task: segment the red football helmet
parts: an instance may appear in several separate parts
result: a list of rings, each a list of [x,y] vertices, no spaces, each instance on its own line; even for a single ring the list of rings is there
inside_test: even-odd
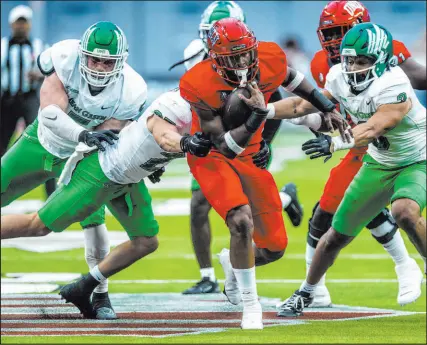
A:
[[[258,42],[252,31],[240,20],[233,18],[225,18],[216,22],[211,28],[208,34],[207,45],[208,43],[208,53],[213,64],[213,67],[221,77],[233,84],[239,84],[252,81],[256,77],[258,70],[258,56],[257,52]]]
[[[319,26],[317,31],[319,39],[323,49],[327,52],[329,59],[334,63],[338,63],[340,60],[340,46],[342,39],[347,31],[356,24],[364,22],[370,22],[370,16],[368,11],[362,3],[358,1],[330,1],[325,7],[322,12],[320,17]]]

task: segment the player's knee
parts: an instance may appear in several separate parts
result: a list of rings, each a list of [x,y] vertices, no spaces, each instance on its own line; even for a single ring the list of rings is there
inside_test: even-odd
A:
[[[193,191],[191,201],[191,220],[193,221],[197,221],[201,218],[206,218],[211,208],[210,204],[200,189],[199,190]]]
[[[323,250],[327,252],[334,252],[343,248],[352,240],[352,237],[345,235],[341,234],[332,228],[324,235],[324,237],[320,243],[318,244],[322,243]]]
[[[144,236],[139,236],[141,237],[136,237],[132,239],[132,242],[134,246],[137,250],[139,252],[144,256],[150,254],[154,252],[158,249],[159,244],[157,236],[150,236],[152,237]]]
[[[321,208],[318,201],[313,209],[312,216],[309,221],[309,231],[307,235],[307,242],[311,247],[316,248],[319,241],[323,236],[327,232],[331,226],[333,217],[333,214],[325,211]]]
[[[37,212],[28,215],[29,219],[29,230],[30,228],[33,235],[34,236],[44,236],[48,235],[51,231],[51,230],[47,228],[40,218]]]
[[[399,199],[392,203],[392,213],[393,217],[396,221],[400,228],[404,229],[406,231],[414,231],[417,223],[420,216],[420,210],[418,205],[415,201],[408,199]]]
[[[232,210],[228,213],[226,221],[228,227],[232,236],[247,237],[252,236],[253,224],[252,214],[249,205],[243,205]]]
[[[259,248],[257,249],[257,253],[255,256],[255,265],[257,266],[261,266],[278,260],[283,257],[285,250],[277,251],[271,251],[265,248]]]

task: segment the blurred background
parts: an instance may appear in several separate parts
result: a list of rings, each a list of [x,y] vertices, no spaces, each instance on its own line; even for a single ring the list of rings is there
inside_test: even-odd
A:
[[[198,27],[202,13],[211,1],[1,1],[1,37],[9,35],[8,14],[13,7],[22,4],[33,8],[32,35],[41,39],[49,45],[65,39],[80,38],[86,29],[95,22],[105,20],[114,22],[124,30],[129,42],[129,64],[144,77],[149,87],[149,102],[162,92],[176,86],[179,78],[184,72],[183,64],[169,72],[168,68],[183,57],[183,51],[192,39],[198,38]],[[285,49],[296,68],[310,78],[309,63],[315,52],[321,48],[316,33],[320,14],[327,1],[237,1],[245,12],[248,24],[254,31],[258,39],[277,42]],[[383,25],[391,31],[395,39],[402,40],[418,61],[425,64],[426,1],[364,1],[373,21]],[[422,96],[425,105],[425,92]]]

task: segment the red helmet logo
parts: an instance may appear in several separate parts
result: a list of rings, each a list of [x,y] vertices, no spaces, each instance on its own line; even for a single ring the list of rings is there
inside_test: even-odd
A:
[[[245,83],[253,80],[258,72],[258,57],[257,52],[258,42],[252,31],[242,22],[234,18],[225,18],[216,22],[209,31],[207,41],[209,53],[214,68],[220,76],[229,82],[235,84]]]
[[[330,1],[325,7],[322,12],[320,17],[319,26],[317,31],[319,39],[323,49],[327,52],[329,59],[333,62],[339,62],[340,56],[340,46],[342,39],[347,31],[356,24],[364,22],[370,22],[370,16],[368,11],[362,3],[358,1]]]

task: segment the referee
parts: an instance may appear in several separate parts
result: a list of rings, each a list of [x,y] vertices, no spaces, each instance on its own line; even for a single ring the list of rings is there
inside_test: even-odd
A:
[[[0,153],[2,157],[6,151],[19,119],[24,118],[26,125],[31,124],[37,117],[39,107],[38,90],[44,77],[37,68],[37,58],[40,53],[49,47],[39,39],[30,37],[31,23],[33,12],[31,8],[27,6],[20,5],[13,8],[9,14],[8,20],[12,33],[10,37],[2,37],[1,42],[1,92],[0,135]],[[46,182],[46,192],[48,196],[55,190],[55,180],[53,179]]]

